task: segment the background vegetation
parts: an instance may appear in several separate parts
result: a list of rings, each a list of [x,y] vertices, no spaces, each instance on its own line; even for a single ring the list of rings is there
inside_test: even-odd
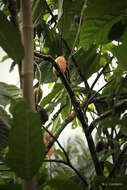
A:
[[[1,82],[0,83],[0,189],[25,189],[31,189],[57,190],[70,189],[83,190],[114,189],[122,190],[127,188],[127,111],[127,27],[127,0],[79,0],[33,0],[25,2],[24,0],[0,0],[0,45],[7,54],[0,62],[11,57],[13,61],[10,69],[11,73],[16,64],[19,68],[20,84],[21,88]],[[48,83],[51,88],[51,92],[45,97],[41,99],[39,105],[44,108],[50,117],[48,121],[42,126],[40,114],[34,111],[33,81],[35,78],[38,81],[35,87]],[[69,123],[73,129],[81,127],[85,137],[83,141],[78,135],[75,139],[70,137],[63,148],[57,140],[59,136]],[[61,71],[54,59],[63,54],[67,61],[67,69],[64,75]],[[49,142],[46,146],[43,141],[45,133],[49,128],[51,137]],[[46,155],[54,143],[58,143],[59,149],[52,149],[51,157]],[[97,90],[96,85],[100,79],[106,82]],[[59,73],[59,78],[52,73],[53,65]],[[84,141],[86,138],[87,143],[87,147]],[[90,80],[92,76],[92,85]],[[9,105],[9,111],[6,109]]]

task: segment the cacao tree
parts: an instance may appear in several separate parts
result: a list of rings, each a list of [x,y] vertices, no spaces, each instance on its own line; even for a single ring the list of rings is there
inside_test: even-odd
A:
[[[127,65],[126,59],[127,45],[127,1],[112,0],[108,1],[104,0],[44,0],[19,1],[13,0],[0,0],[0,45],[7,55],[2,58],[1,62],[8,58],[12,58],[11,73],[14,67],[18,67],[20,82],[20,87],[8,84],[0,81],[0,189],[22,189],[27,190],[47,189],[62,190],[68,188],[79,190],[114,189],[124,190],[127,186],[127,152],[127,129],[126,125],[127,113]],[[82,128],[83,138],[79,138],[79,136],[69,138],[64,147],[59,141],[59,136],[69,126],[74,130]],[[46,88],[50,88],[49,92],[45,97],[41,96]]]

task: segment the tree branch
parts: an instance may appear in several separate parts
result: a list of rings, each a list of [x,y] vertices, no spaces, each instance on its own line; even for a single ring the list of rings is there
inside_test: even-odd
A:
[[[82,73],[78,65],[78,64],[75,59],[73,55],[72,54],[71,58],[75,66],[75,68],[76,68],[79,75],[81,79],[84,83],[86,88],[87,94],[89,94],[90,90],[89,84],[88,83],[85,77]],[[68,44],[67,44],[66,40],[62,38],[63,41],[65,46],[69,53],[71,53],[71,49],[70,49]]]
[[[67,125],[69,123],[76,117],[76,112],[74,112],[71,114],[66,118],[65,119],[61,125],[60,125],[59,129],[55,132],[54,136],[55,138],[53,138],[50,140],[45,152],[46,155],[53,144],[54,144],[56,138],[57,139],[58,139],[59,136],[64,129]]]
[[[101,175],[102,176],[103,174],[100,162],[99,161],[98,157],[96,153],[95,147],[93,139],[91,135],[88,136],[85,132],[87,128],[88,127],[86,122],[84,118],[84,115],[81,108],[80,103],[81,102],[78,102],[73,91],[70,86],[65,76],[61,70],[58,65],[53,58],[49,55],[47,55],[39,54],[35,52],[35,56],[38,56],[43,59],[48,61],[53,64],[53,65],[58,72],[61,80],[69,95],[72,102],[72,104],[74,107],[75,113],[76,111],[77,116],[81,123],[87,140],[91,155],[95,168],[97,175]]]
[[[77,33],[75,38],[71,52],[68,59],[68,64],[70,62],[74,49],[76,45],[77,41],[79,37],[81,26],[83,18],[83,16],[84,12],[87,7],[87,0],[85,0],[81,11],[80,19]]]
[[[112,60],[113,58],[112,56],[110,59],[103,68],[97,76],[94,81],[92,85],[91,86],[91,90],[92,90],[99,79],[104,72],[107,67]]]
[[[61,149],[63,152],[66,158],[68,164],[69,162],[70,164],[70,160],[67,153],[63,147],[62,146],[57,139],[47,128],[42,125],[43,129],[51,136]],[[45,156],[47,153],[49,152],[45,153]],[[49,148],[48,152],[50,150]]]
[[[94,129],[96,125],[96,123],[97,123],[102,120],[109,116],[111,116],[114,111],[114,109],[118,109],[119,108],[123,105],[127,104],[127,99],[121,101],[115,105],[114,104],[114,108],[110,110],[109,110],[106,112],[102,114],[93,121],[92,122],[86,130],[86,132],[88,135],[91,134]]]
[[[86,180],[79,172],[76,168],[75,168],[69,163],[62,160],[53,160],[49,159],[51,160],[43,160],[43,162],[51,162],[60,163],[68,166],[69,167],[75,172],[85,185],[86,186],[88,187],[88,184]]]

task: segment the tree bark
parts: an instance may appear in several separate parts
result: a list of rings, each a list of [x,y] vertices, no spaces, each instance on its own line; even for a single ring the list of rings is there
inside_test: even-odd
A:
[[[25,54],[24,58],[22,62],[22,82],[23,96],[25,100],[27,105],[27,109],[30,111],[32,111],[35,109],[33,93],[33,54],[33,29],[32,16],[31,1],[29,0],[21,0],[21,5],[22,23],[22,32],[21,30],[22,36],[22,41],[24,46]],[[31,180],[27,181],[28,180],[23,180],[23,190],[37,190],[36,181],[34,176]]]
[[[23,94],[24,98],[26,101],[27,105],[27,109],[30,110],[34,110],[34,105],[33,88],[33,29],[32,16],[31,1],[29,0],[21,0],[21,4],[22,18],[22,39],[25,51],[25,54],[24,59],[22,62],[22,76]]]

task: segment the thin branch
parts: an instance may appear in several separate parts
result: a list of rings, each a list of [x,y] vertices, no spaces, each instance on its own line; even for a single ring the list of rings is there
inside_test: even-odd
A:
[[[52,145],[54,144],[56,138],[57,139],[58,139],[59,136],[64,129],[67,125],[68,124],[76,117],[76,112],[74,112],[71,114],[66,118],[65,119],[61,125],[60,125],[59,129],[55,132],[54,136],[55,138],[53,138],[50,140],[45,153],[47,154]]]
[[[46,6],[49,13],[52,17],[51,20],[53,20],[55,22],[55,26],[57,24],[56,19],[56,17],[52,12],[49,6],[46,1],[47,0],[44,0],[45,6]],[[34,28],[39,19],[42,15],[42,11],[37,18],[34,23]]]
[[[77,62],[76,61],[73,55],[72,54],[71,58],[74,64],[81,79],[84,83],[86,88],[87,93],[89,94],[90,90],[89,84],[88,83],[85,77],[82,73]],[[62,38],[63,41],[65,46],[69,53],[71,53],[71,50],[65,39]]]
[[[97,76],[94,81],[92,85],[91,86],[91,91],[93,89],[96,83],[104,72],[107,67],[112,60],[113,58],[112,56],[110,59],[103,68]]]
[[[96,92],[90,99],[94,99],[96,96],[97,94],[98,96],[98,93],[111,83],[113,80],[113,79],[109,81]]]
[[[96,123],[98,123],[98,122],[103,120],[104,119],[109,116],[111,116],[114,111],[114,109],[118,109],[119,108],[123,105],[127,104],[127,99],[126,99],[124,100],[123,100],[116,104],[113,109],[109,110],[102,114],[93,121],[92,122],[86,130],[87,135],[88,134],[91,134],[95,127]]]
[[[51,162],[60,163],[68,166],[69,167],[75,172],[85,185],[86,186],[88,187],[88,184],[85,178],[80,174],[78,170],[71,165],[71,164],[66,162],[62,160],[53,160],[49,159],[51,160],[43,160],[43,162]]]
[[[67,153],[63,147],[62,146],[57,139],[47,128],[42,125],[43,129],[52,137],[61,149],[63,152],[66,158],[68,165],[70,162],[70,160]],[[45,154],[46,155],[48,152]]]
[[[42,73],[38,64],[35,62],[35,64],[38,70],[39,74],[39,87],[41,85]]]
[[[81,26],[83,18],[84,12],[87,7],[87,0],[85,0],[81,11],[80,19],[77,33],[75,39],[75,41],[74,41],[72,49],[68,59],[68,64],[70,62],[74,49],[76,45],[77,41],[79,37]]]

